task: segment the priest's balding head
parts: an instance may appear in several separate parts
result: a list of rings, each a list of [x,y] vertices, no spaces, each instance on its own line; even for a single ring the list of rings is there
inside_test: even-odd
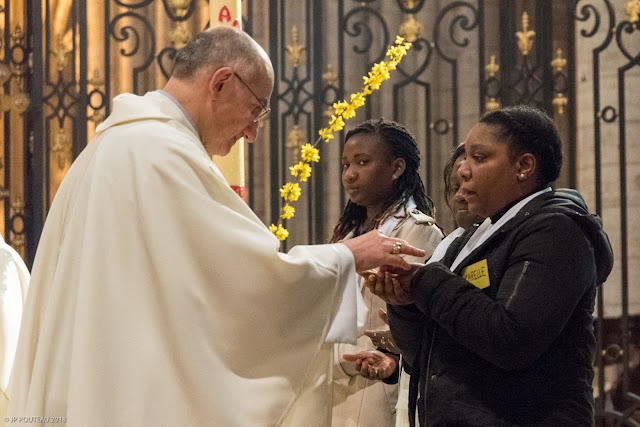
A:
[[[270,59],[262,47],[246,33],[235,28],[224,27],[211,29],[198,34],[176,55],[173,72],[164,90],[174,97],[185,109],[196,129],[209,155],[227,155],[238,139],[245,137],[249,143],[257,138],[259,119],[269,112],[269,102],[274,82],[274,73]]]

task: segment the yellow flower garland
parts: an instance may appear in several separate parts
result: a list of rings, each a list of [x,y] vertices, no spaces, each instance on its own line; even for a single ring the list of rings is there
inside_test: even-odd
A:
[[[300,182],[306,182],[311,174],[312,169],[310,165],[311,162],[319,162],[320,158],[319,151],[316,147],[321,140],[328,142],[334,138],[334,132],[341,131],[345,125],[345,120],[352,118],[356,115],[355,109],[362,107],[365,103],[367,95],[371,94],[373,90],[379,89],[383,81],[390,78],[390,71],[395,69],[412,44],[403,40],[399,35],[395,41],[395,45],[390,46],[386,54],[389,60],[375,63],[368,75],[363,77],[364,83],[362,91],[351,94],[350,102],[342,101],[333,104],[334,112],[329,121],[329,127],[319,130],[319,137],[313,145],[307,143],[301,147],[301,155],[302,161],[289,168],[293,176]],[[286,202],[282,209],[278,225],[272,224],[268,229],[280,240],[285,240],[290,233],[281,224],[282,219],[289,219],[294,216],[295,208],[288,203],[297,201],[301,194],[301,189],[298,182],[287,182],[280,190],[280,195]]]

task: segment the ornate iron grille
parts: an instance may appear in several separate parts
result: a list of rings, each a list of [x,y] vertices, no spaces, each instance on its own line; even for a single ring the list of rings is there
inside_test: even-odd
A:
[[[640,71],[639,35],[640,31],[640,1],[625,1],[624,13],[609,0],[599,2],[575,1],[575,18],[580,23],[577,37],[591,48],[591,111],[593,135],[593,196],[596,213],[602,217],[606,225],[619,229],[619,242],[614,242],[617,268],[619,272],[619,284],[614,281],[609,286],[620,286],[620,314],[606,320],[605,296],[611,289],[603,285],[598,294],[597,303],[598,317],[596,327],[597,335],[602,351],[597,353],[598,383],[597,417],[599,422],[605,425],[640,425],[634,415],[640,408],[640,367],[637,362],[634,370],[630,371],[632,348],[640,349],[640,315],[629,316],[630,255],[628,238],[633,231],[629,226],[628,183],[628,149],[633,147],[627,127],[628,120],[632,117],[637,117],[638,110],[627,110],[627,104],[634,98],[632,89],[627,87],[627,81],[637,81]],[[617,165],[618,181],[609,186],[603,172],[607,166],[608,153],[603,150],[616,146],[607,143],[603,135],[613,131],[617,134]],[[610,394],[611,400],[605,399],[606,366],[618,363],[621,367],[617,386]],[[611,191],[617,193],[619,205],[612,204],[620,219],[616,227],[615,218],[611,219]],[[608,195],[602,191],[605,185],[609,187]],[[602,87],[608,84],[608,91]]]

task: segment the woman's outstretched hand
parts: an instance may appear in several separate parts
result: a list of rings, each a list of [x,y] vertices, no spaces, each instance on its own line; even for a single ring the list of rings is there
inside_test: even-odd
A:
[[[348,361],[356,362],[356,368],[364,378],[381,380],[387,378],[393,374],[397,366],[397,362],[394,358],[376,350],[370,350],[352,354],[346,354],[342,357]]]
[[[415,273],[424,264],[410,264],[409,270],[403,269],[396,269],[383,266],[378,272],[368,271],[362,274],[365,278],[365,285],[371,292],[379,297],[389,304],[396,305],[403,305],[410,304],[414,302],[411,290],[411,279]]]

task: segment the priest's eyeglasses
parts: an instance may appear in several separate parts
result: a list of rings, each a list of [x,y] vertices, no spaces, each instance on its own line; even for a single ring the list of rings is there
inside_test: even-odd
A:
[[[249,86],[240,76],[237,72],[234,71],[234,74],[237,78],[250,92],[255,98],[261,107],[261,111],[257,114],[253,120],[254,124],[258,121],[263,117],[270,113],[270,107],[263,104],[263,103]]]

